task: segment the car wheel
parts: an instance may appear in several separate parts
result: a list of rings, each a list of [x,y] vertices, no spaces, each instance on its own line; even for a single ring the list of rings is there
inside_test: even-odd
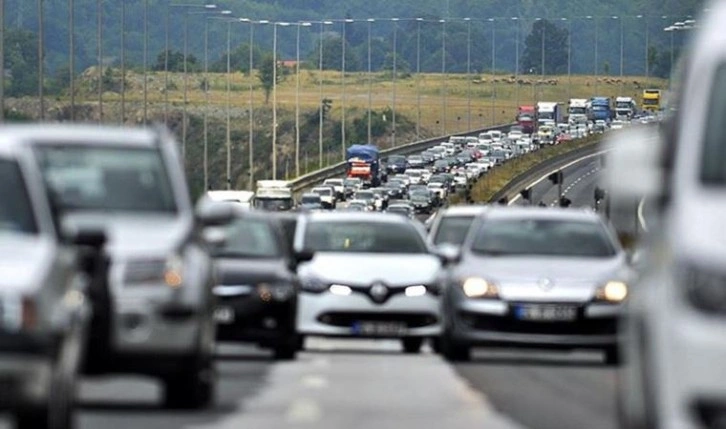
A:
[[[273,350],[273,357],[275,360],[284,361],[295,360],[296,354],[300,347],[299,340],[295,339],[295,341],[283,344],[276,346]]]
[[[470,347],[453,342],[448,336],[444,335],[440,340],[441,346],[441,353],[447,361],[454,362],[463,362],[471,360],[471,349]]]
[[[423,338],[410,337],[408,338],[403,338],[402,343],[405,354],[415,354],[419,353],[422,347],[423,343]]]
[[[434,337],[430,339],[430,345],[434,353],[439,354],[441,353],[441,338],[439,337]]]
[[[75,428],[74,415],[75,387],[74,376],[66,374],[54,375],[47,403],[43,405],[20,410],[15,414],[15,427],[18,429],[71,429]]]
[[[301,351],[305,350],[305,336],[303,335],[298,335],[296,340],[297,344],[297,351]]]
[[[618,366],[621,361],[621,357],[620,352],[617,346],[609,347],[604,350],[605,356],[605,364],[613,366]]]
[[[177,409],[199,409],[207,407],[213,402],[215,393],[216,377],[214,371],[213,360],[210,355],[202,358],[193,358],[187,368],[173,375],[165,380],[165,395],[164,400],[166,408]]]

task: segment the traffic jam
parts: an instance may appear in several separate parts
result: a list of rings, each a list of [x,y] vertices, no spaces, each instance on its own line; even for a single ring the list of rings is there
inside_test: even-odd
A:
[[[633,276],[628,257],[611,226],[593,210],[472,204],[472,187],[490,172],[540,148],[605,130],[594,121],[559,123],[558,104],[540,103],[537,133],[526,127],[532,113],[522,109],[520,121],[507,132],[488,131],[475,136],[454,136],[417,154],[383,156],[372,144],[348,147],[345,177],[329,178],[296,197],[287,181],[259,180],[255,191],[210,191],[197,201],[192,201],[176,139],[164,128],[122,128],[56,124],[9,126],[0,130],[0,187],[5,198],[0,213],[2,264],[6,287],[2,293],[2,346],[0,357],[1,398],[18,428],[72,428],[76,386],[80,378],[110,374],[143,375],[159,381],[163,407],[175,410],[205,409],[213,404],[217,387],[215,352],[218,342],[250,343],[270,351],[275,361],[293,361],[312,337],[396,339],[406,355],[420,353],[425,345],[448,361],[469,361],[473,348],[494,346],[568,349],[585,348],[602,352],[606,365],[620,362],[616,322]]]

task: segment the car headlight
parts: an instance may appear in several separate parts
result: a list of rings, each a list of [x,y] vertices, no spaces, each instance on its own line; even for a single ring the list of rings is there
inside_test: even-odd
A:
[[[329,288],[329,284],[324,282],[319,279],[311,277],[301,278],[301,288],[303,291],[315,293],[321,293]]]
[[[613,303],[619,303],[624,301],[628,295],[628,288],[627,284],[621,281],[610,281],[597,289],[595,293],[595,300]]]
[[[180,255],[174,254],[165,259],[134,260],[127,262],[124,274],[124,283],[131,285],[147,284],[152,283],[163,283],[172,288],[177,288],[181,286],[183,282],[183,260]]]
[[[688,299],[695,307],[710,313],[726,313],[726,273],[716,272],[699,267],[697,268],[688,268],[681,281],[685,282]]]
[[[476,277],[471,277],[463,281],[462,285],[462,289],[465,295],[470,298],[488,298],[493,299],[499,297],[499,292],[496,285],[484,279]]]

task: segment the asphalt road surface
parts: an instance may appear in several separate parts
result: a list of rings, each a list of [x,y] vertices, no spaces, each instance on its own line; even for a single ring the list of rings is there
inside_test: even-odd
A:
[[[160,407],[160,387],[154,380],[124,377],[84,380],[80,387],[79,428],[111,429],[298,428],[335,429],[344,428],[407,429],[431,428],[538,429],[615,429],[615,369],[603,365],[601,353],[585,351],[569,352],[517,351],[476,349],[472,362],[451,366],[427,347],[421,355],[404,355],[398,341],[330,340],[310,338],[295,362],[275,363],[267,352],[244,346],[221,345],[218,354],[218,372],[220,380],[216,405],[210,410],[199,412],[168,411]],[[590,159],[566,169],[564,188],[575,206],[590,206],[602,169],[599,159]],[[550,204],[557,199],[557,190],[546,180],[534,187],[534,200]],[[630,218],[637,212],[636,207],[626,207],[612,218],[617,227],[627,228],[635,222]]]

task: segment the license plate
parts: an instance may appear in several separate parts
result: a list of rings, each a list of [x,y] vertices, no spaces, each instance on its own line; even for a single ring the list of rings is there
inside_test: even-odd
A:
[[[234,322],[235,318],[235,314],[232,308],[228,307],[217,307],[214,312],[214,318],[217,323],[224,324],[230,324]]]
[[[514,317],[520,320],[552,322],[561,321],[573,321],[577,319],[577,307],[564,305],[521,305],[514,308]]]
[[[405,323],[393,322],[359,322],[353,324],[352,329],[354,334],[365,336],[391,336],[395,337],[402,336],[405,334],[407,327]]]

